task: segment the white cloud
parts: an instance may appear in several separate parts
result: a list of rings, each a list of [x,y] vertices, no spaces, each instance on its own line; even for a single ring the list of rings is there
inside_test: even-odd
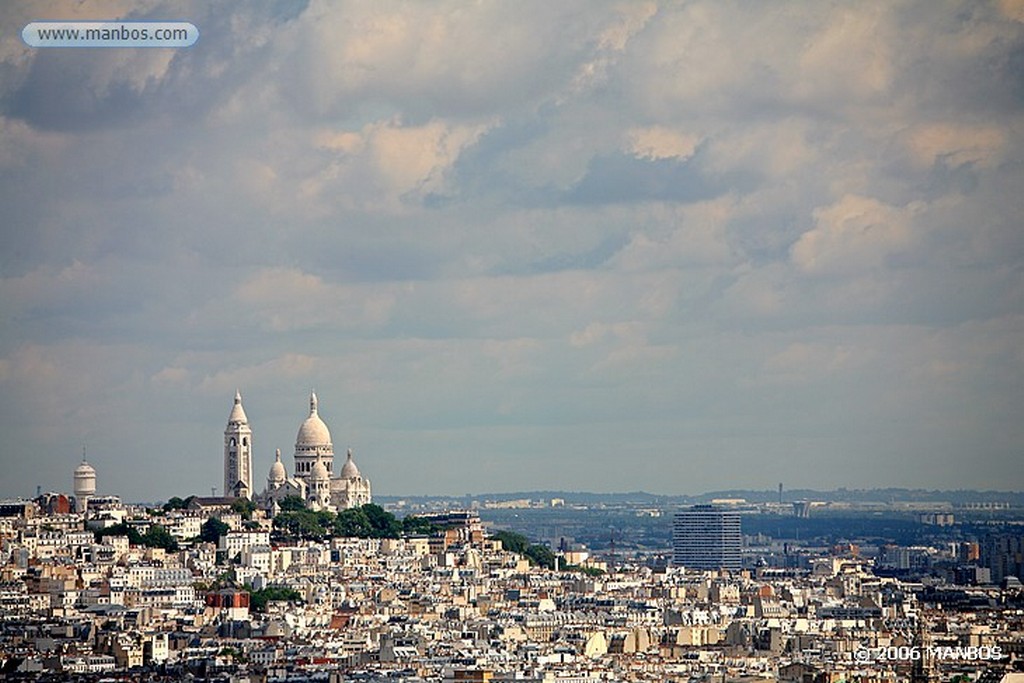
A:
[[[846,195],[834,204],[814,210],[815,227],[801,236],[791,249],[792,262],[802,271],[813,274],[839,274],[854,273],[884,266],[888,257],[913,247],[915,236],[910,219],[922,207],[915,205],[902,208],[890,206],[868,197]]]
[[[629,2],[619,6],[611,23],[598,35],[595,53],[592,58],[584,62],[577,68],[570,87],[570,93],[576,95],[586,90],[603,84],[608,79],[608,73],[633,37],[642,30],[658,12],[658,5],[653,2]]]
[[[928,167],[938,163],[953,167],[970,164],[983,168],[995,166],[1001,160],[1002,154],[1006,149],[1007,136],[1004,130],[994,126],[963,125],[952,123],[933,123],[913,126],[904,136],[904,142],[914,162],[919,166]]]
[[[260,271],[238,286],[232,296],[233,301],[245,306],[250,314],[269,332],[285,332],[319,328],[362,329],[379,326],[388,320],[395,300],[394,294],[384,289],[365,286],[349,286],[326,283],[322,278],[293,269],[274,268]]]
[[[341,9],[336,3],[316,1],[289,27],[283,43],[295,61],[296,81],[283,88],[321,114],[349,111],[360,98],[425,106],[445,114],[515,107],[531,101],[558,80],[560,70],[571,68],[571,60],[582,48],[592,21],[577,3],[533,4],[527,13],[508,5],[468,5],[462,2],[379,4],[353,2]]]
[[[656,270],[660,268],[685,266],[728,265],[736,260],[736,254],[729,242],[727,231],[728,224],[738,214],[737,197],[727,196],[714,200],[685,205],[656,205],[645,208],[637,217],[651,224],[650,230],[638,230],[614,258],[612,263],[626,271]]]
[[[443,192],[446,188],[445,175],[463,149],[477,140],[487,130],[487,125],[466,126],[448,125],[436,120],[423,126],[415,127],[405,127],[389,123],[375,125],[367,134],[370,157],[378,171],[388,182],[391,190],[400,196],[411,191],[421,195],[431,192]]]
[[[786,348],[767,359],[762,370],[766,379],[771,382],[783,384],[801,384],[809,382],[817,383],[835,381],[836,375],[844,375],[864,365],[864,361],[859,357],[862,352],[848,344],[828,344],[798,341],[790,343]]]
[[[205,393],[219,395],[228,395],[240,387],[269,386],[293,379],[302,379],[313,376],[318,366],[318,358],[304,354],[288,353],[255,365],[221,370],[206,376],[200,380],[197,388]]]
[[[892,12],[884,6],[864,4],[854,7],[834,6],[820,28],[805,39],[807,46],[799,57],[799,69],[794,79],[796,97],[817,101],[823,97],[868,100],[888,93],[893,83],[896,66],[896,44]]]
[[[698,136],[687,134],[661,126],[643,128],[634,128],[627,132],[626,150],[638,157],[650,159],[673,159],[686,160],[692,156],[700,140]]]

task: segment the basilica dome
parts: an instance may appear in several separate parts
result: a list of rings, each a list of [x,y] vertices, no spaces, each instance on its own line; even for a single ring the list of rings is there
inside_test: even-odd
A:
[[[354,462],[352,451],[350,448],[347,453],[347,459],[342,468],[340,474],[340,479],[355,479],[361,476],[357,466]]]
[[[275,461],[271,466],[268,478],[269,481],[275,483],[281,483],[286,480],[287,476],[284,466],[280,458],[280,449],[276,449]]]
[[[330,480],[330,476],[326,466],[325,466],[321,460],[317,460],[312,469],[309,478],[311,482],[321,482]]]
[[[331,446],[331,436],[328,427],[319,416],[317,410],[317,398],[315,393],[310,394],[310,413],[300,426],[296,441],[296,449],[305,448]]]

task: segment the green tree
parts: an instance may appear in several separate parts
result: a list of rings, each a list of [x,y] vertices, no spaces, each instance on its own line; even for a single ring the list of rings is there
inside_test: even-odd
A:
[[[274,519],[273,524],[286,537],[308,540],[319,540],[332,536],[335,522],[335,517],[332,513],[324,511],[319,512],[303,509],[295,511],[279,513]]]
[[[299,496],[293,495],[289,495],[280,501],[279,505],[282,512],[292,512],[306,509],[306,502]]]
[[[555,555],[548,547],[538,544],[530,544],[525,536],[506,530],[502,530],[493,534],[490,538],[500,540],[504,549],[527,558],[532,565],[553,569],[555,565]]]
[[[149,547],[153,547],[162,548],[170,552],[175,552],[179,549],[177,539],[163,526],[154,524],[150,526],[146,533],[142,538],[143,544]]]
[[[502,530],[492,534],[491,538],[502,542],[503,549],[507,551],[522,555],[525,553],[529,545],[527,538],[520,534],[505,530]]]
[[[532,564],[548,569],[555,569],[555,556],[553,552],[545,546],[537,544],[533,544],[528,547],[524,554]]]
[[[401,530],[401,525],[393,515],[385,510],[379,505],[368,503],[359,508],[365,516],[369,524],[370,530],[370,537],[375,538],[398,538]]]
[[[211,517],[202,525],[200,537],[201,541],[219,544],[219,538],[230,531],[230,527],[219,519],[215,517]]]
[[[103,537],[110,536],[127,536],[131,545],[139,546],[143,544],[143,538],[138,530],[122,522],[99,530],[94,533],[95,537],[98,543]]]
[[[440,530],[439,526],[423,518],[413,515],[409,515],[401,520],[401,529],[404,534],[417,534],[430,535]]]
[[[336,536],[347,537],[368,538],[371,534],[371,525],[367,516],[362,508],[352,508],[340,511],[337,515],[334,525],[334,532]]]
[[[167,501],[162,507],[165,512],[168,511],[178,509],[187,509],[196,496],[189,496],[185,499],[175,496]]]
[[[247,520],[251,519],[253,513],[256,509],[256,503],[246,498],[238,498],[231,504],[231,509],[238,514],[244,519]]]
[[[268,603],[274,601],[303,602],[301,593],[293,589],[283,586],[269,586],[258,591],[252,591],[251,587],[247,587],[250,591],[250,609],[255,612],[265,612],[267,608]]]

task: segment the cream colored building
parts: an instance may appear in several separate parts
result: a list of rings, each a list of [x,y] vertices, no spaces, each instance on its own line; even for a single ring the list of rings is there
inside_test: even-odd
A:
[[[289,478],[281,459],[279,449],[269,472],[267,487],[258,500],[266,508],[275,513],[281,501],[289,495],[301,497],[311,509],[336,511],[360,506],[372,502],[371,482],[362,476],[354,461],[351,449],[347,451],[346,460],[339,473],[335,474],[333,444],[329,428],[320,416],[318,399],[315,393],[311,392],[309,402],[309,414],[301,424],[296,439],[294,457],[294,477]]]
[[[240,393],[236,391],[234,402],[224,434],[224,484],[223,493],[224,497],[251,498],[254,494],[252,471],[252,431],[242,405]]]

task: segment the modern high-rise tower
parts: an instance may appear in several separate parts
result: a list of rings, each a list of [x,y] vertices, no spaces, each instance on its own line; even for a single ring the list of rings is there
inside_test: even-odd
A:
[[[709,505],[698,505],[675,514],[673,528],[673,564],[690,569],[709,570],[713,569],[740,570],[742,566],[741,554],[742,538],[739,513],[724,511]]]
[[[238,497],[251,498],[254,493],[252,475],[252,432],[242,405],[240,393],[236,391],[233,406],[224,435],[224,483],[223,496],[228,497]]]

